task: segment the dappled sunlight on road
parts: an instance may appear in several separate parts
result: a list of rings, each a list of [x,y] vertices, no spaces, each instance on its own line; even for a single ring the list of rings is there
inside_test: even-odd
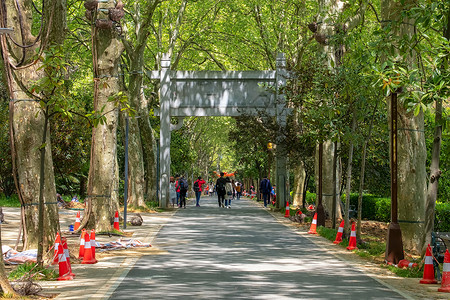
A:
[[[320,248],[308,239],[301,236],[276,221],[271,215],[249,200],[234,201],[231,209],[218,208],[216,199],[202,199],[200,208],[190,206],[186,209],[180,209],[169,223],[163,227],[154,242],[154,246],[166,251],[168,255],[145,256],[139,260],[112,296],[112,299],[126,299],[130,295],[155,299],[173,299],[178,297],[184,299],[379,299],[383,298],[396,299],[403,299],[402,297]]]

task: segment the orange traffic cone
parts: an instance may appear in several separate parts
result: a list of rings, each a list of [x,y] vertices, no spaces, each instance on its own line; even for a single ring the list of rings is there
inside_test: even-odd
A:
[[[82,259],[84,257],[85,249],[85,239],[86,231],[84,228],[81,233],[80,242],[79,255],[79,259]]]
[[[422,284],[434,284],[438,282],[435,279],[434,273],[433,258],[431,252],[431,246],[428,244],[425,257],[424,271],[423,278],[420,282]]]
[[[72,271],[70,260],[70,256],[67,244],[67,239],[64,237],[61,238],[61,243],[63,247],[63,251],[68,265],[68,268],[70,275],[74,277],[75,275]]]
[[[61,242],[60,235],[58,231],[57,233],[54,245],[54,255],[52,264],[57,265],[59,261],[58,254],[58,247]]]
[[[119,222],[119,216],[118,211],[115,212],[114,223],[114,229],[118,231],[120,231]]]
[[[342,236],[343,234],[345,221],[343,220],[342,220],[339,227],[335,240],[333,243],[336,244],[338,244],[342,242]]]
[[[450,293],[450,254],[447,248],[444,258],[443,271],[441,284],[441,288],[438,289],[439,292],[445,292]]]
[[[83,261],[80,263],[85,264],[93,264],[97,263],[97,261],[92,255],[91,245],[90,241],[89,234],[87,234],[86,233],[85,238],[84,254]]]
[[[352,224],[351,233],[349,241],[349,247],[348,245],[347,250],[352,250],[357,249],[356,242],[356,234],[355,223],[353,222]]]
[[[96,247],[95,232],[94,228],[93,230],[92,228],[90,238],[90,243],[92,252],[92,256],[95,261],[96,259],[95,260],[96,249],[95,251]]]
[[[287,218],[290,217],[290,213],[289,202],[286,203],[286,207],[285,216],[283,216]]]
[[[78,228],[80,227],[80,211],[78,211],[76,217],[74,228],[75,231],[79,229]]]
[[[408,268],[406,267],[413,268],[418,266],[418,264],[416,263],[412,263],[409,261],[405,259],[403,259],[399,261],[397,265],[398,268]]]
[[[317,234],[316,230],[317,224],[317,213],[315,213],[315,214],[312,221],[310,228],[311,229],[307,232],[310,234]]]
[[[73,277],[70,273],[68,266],[68,264],[66,258],[64,254],[63,246],[60,243],[58,246],[59,267],[59,276],[57,280],[61,280],[59,281],[66,280],[71,280],[74,278]]]

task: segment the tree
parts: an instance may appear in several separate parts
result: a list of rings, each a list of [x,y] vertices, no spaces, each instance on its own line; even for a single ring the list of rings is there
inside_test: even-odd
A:
[[[42,24],[42,32],[38,36],[33,35],[33,17],[38,13],[30,1],[6,1],[2,6],[1,11],[3,27],[13,27],[17,29],[8,35],[8,39],[2,39],[2,51],[4,63],[4,74],[6,78],[10,100],[10,128],[13,171],[17,192],[22,205],[22,218],[24,233],[24,248],[35,248],[39,245],[40,250],[52,243],[59,226],[55,197],[56,193],[51,152],[51,145],[43,109],[40,102],[41,96],[32,89],[32,85],[46,76],[45,71],[42,67],[43,52],[53,46],[61,44],[64,38],[66,4],[64,0],[50,1],[43,1],[42,8],[42,17],[37,18]],[[43,233],[43,242],[38,243],[38,231]],[[40,214],[36,204],[40,195]],[[43,165],[41,162],[39,149],[43,155]],[[38,56],[34,55],[39,48]],[[45,138],[44,142],[41,137]]]
[[[120,58],[123,50],[123,45],[120,40],[118,28],[112,26],[121,20],[117,17],[123,12],[123,5],[120,0],[115,7],[113,0],[92,5],[92,1],[86,1],[85,6],[92,15],[91,33],[93,42],[92,47],[94,66],[94,110],[102,113],[104,117],[97,126],[93,128],[92,135],[90,163],[87,196],[86,216],[81,227],[95,228],[99,232],[112,230],[111,220],[118,207],[118,182],[117,149],[118,103],[125,100],[119,93],[120,88],[118,75]],[[109,8],[116,9],[116,15],[108,15]]]

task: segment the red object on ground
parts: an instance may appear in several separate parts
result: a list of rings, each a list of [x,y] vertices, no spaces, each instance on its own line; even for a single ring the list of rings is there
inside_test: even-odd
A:
[[[413,268],[418,266],[418,264],[416,263],[412,263],[409,261],[405,259],[398,261],[397,267],[402,268],[406,268],[408,267]]]
[[[61,242],[60,235],[58,231],[55,239],[54,248],[54,255],[53,259],[52,264],[55,265],[59,263],[58,252],[58,247]]]
[[[351,233],[349,241],[349,247],[348,245],[347,250],[352,250],[357,249],[356,242],[356,233],[355,224],[353,221],[352,226]]]
[[[311,229],[307,232],[310,234],[317,234],[316,230],[317,226],[317,211],[314,215],[310,228]]]
[[[70,256],[67,244],[67,240],[64,236],[63,238],[62,236],[61,241],[63,247],[63,251],[68,265],[69,272],[71,276],[75,277],[75,275],[72,271],[70,260]]]
[[[342,242],[342,238],[344,227],[345,222],[346,221],[342,220],[339,227],[335,240],[333,243],[336,244],[338,244]]]
[[[61,281],[64,280],[71,280],[74,278],[73,277],[70,273],[70,272],[66,258],[64,252],[63,247],[60,243],[58,246],[59,267],[59,276],[57,280]]]
[[[114,229],[120,231],[119,222],[119,216],[118,211],[115,212],[114,223]]]
[[[290,217],[290,213],[289,202],[287,202],[286,205],[286,209],[285,216],[283,216],[287,218]]]
[[[90,241],[89,234],[86,234],[85,237],[85,242],[84,253],[83,262],[82,260],[81,264],[93,264],[97,263],[97,261],[92,255],[91,245]]]
[[[96,247],[95,235],[95,231],[93,228],[91,231],[90,240],[90,244],[92,252],[92,256],[95,261],[96,259],[95,260],[96,249],[95,251]]]
[[[444,258],[443,271],[441,286],[442,287],[437,290],[440,292],[445,292],[450,293],[450,254],[447,248]]]
[[[436,280],[434,274],[433,258],[431,252],[431,248],[430,244],[428,244],[425,257],[425,261],[423,279],[419,281],[422,284],[434,284],[438,282]]]
[[[74,228],[75,231],[79,229],[80,225],[80,211],[78,211],[76,217]]]
[[[85,239],[86,231],[87,230],[83,229],[81,234],[80,241],[79,255],[79,259],[82,259],[84,257],[85,247]]]

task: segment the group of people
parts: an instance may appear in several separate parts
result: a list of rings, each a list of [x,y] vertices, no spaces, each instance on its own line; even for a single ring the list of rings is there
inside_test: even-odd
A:
[[[193,189],[196,199],[196,207],[200,207],[200,198],[203,191],[204,193],[212,196],[215,192],[218,197],[219,207],[227,208],[231,208],[231,201],[236,198],[238,201],[242,194],[243,188],[242,184],[233,180],[228,177],[224,178],[224,173],[222,172],[214,185],[211,181],[205,188],[206,181],[200,176],[193,182]],[[186,197],[188,189],[188,184],[186,178],[182,175],[178,175],[170,178],[170,198],[172,202],[172,205],[181,208],[186,208]]]
[[[193,189],[196,199],[196,207],[200,207],[200,198],[203,191],[213,196],[214,190],[217,194],[219,207],[224,208],[231,208],[231,201],[235,198],[239,200],[244,190],[242,184],[233,180],[228,177],[225,177],[222,171],[214,186],[211,182],[204,188],[206,181],[200,176],[193,182]],[[186,179],[183,175],[176,175],[176,177],[170,177],[170,196],[173,206],[186,208],[186,196],[188,189],[188,183]],[[267,205],[271,202],[275,202],[276,195],[273,187],[266,175],[260,182],[260,189],[264,203],[264,207],[267,208]]]

